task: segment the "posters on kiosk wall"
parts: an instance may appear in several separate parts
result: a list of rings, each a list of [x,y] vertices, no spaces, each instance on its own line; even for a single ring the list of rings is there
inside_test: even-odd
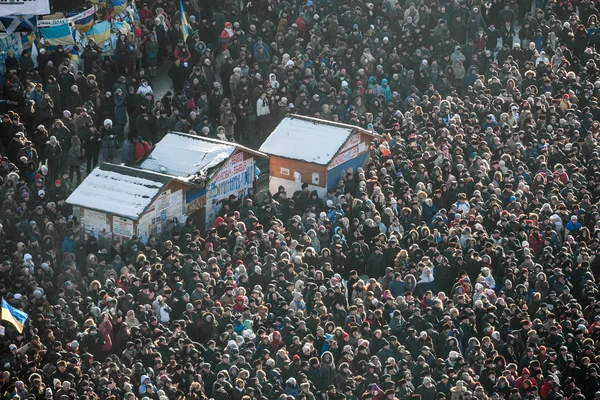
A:
[[[43,15],[50,14],[50,9],[49,0],[0,0],[0,16],[17,15]]]

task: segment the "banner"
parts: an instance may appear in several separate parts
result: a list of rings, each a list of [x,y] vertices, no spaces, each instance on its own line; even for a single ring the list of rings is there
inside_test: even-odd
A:
[[[64,45],[71,45],[75,44],[69,23],[44,28],[40,28],[39,31],[42,36],[47,44],[51,46]]]
[[[94,19],[95,9],[91,8],[73,17],[75,22],[74,29],[83,34],[91,29],[95,21]],[[68,12],[67,15],[68,17]]]
[[[37,23],[37,27],[40,28],[45,28],[62,25],[69,24],[69,22],[68,18],[59,18],[61,19],[43,20],[38,20]]]
[[[82,12],[74,16],[70,17],[69,16],[69,20],[73,22],[77,22],[81,20],[91,16],[94,15],[95,11],[95,8],[93,7],[89,8],[89,9]]]
[[[33,31],[36,29],[36,16],[30,15],[26,15],[22,16],[10,16],[0,17],[0,30],[10,34],[14,32]]]
[[[85,11],[70,17],[66,18],[47,20],[37,20],[37,28],[42,28],[60,25],[64,24],[75,23],[79,21],[83,20],[91,16],[95,13],[95,9],[93,7]]]
[[[49,0],[2,0],[0,3],[0,16],[19,15],[43,15],[50,14]]]

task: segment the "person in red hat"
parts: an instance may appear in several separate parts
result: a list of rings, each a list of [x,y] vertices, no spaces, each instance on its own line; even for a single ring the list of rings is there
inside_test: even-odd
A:
[[[220,36],[219,40],[222,45],[222,49],[225,50],[227,49],[230,41],[234,34],[231,22],[226,22]]]

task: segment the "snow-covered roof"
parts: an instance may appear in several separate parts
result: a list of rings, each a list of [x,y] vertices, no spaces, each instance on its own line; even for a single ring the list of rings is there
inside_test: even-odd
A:
[[[103,164],[91,172],[69,197],[67,203],[73,205],[104,212],[136,220],[146,209],[169,181],[169,177],[128,167],[109,164]]]
[[[258,150],[267,154],[297,160],[305,161],[321,165],[327,165],[332,159],[354,131],[358,130],[364,133],[371,134],[360,128],[345,124],[326,121],[308,117],[290,115],[285,117]]]
[[[267,157],[265,155],[237,144],[214,139],[197,136],[176,132],[170,132],[155,146],[150,154],[141,162],[140,169],[157,172],[175,177],[181,180],[187,180],[202,171],[208,171],[223,164],[239,147],[262,157]]]

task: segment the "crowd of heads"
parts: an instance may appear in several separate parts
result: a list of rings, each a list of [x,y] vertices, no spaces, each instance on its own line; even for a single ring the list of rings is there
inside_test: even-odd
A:
[[[36,68],[29,51],[7,55],[4,94],[8,110],[1,123],[0,296],[29,315],[22,332],[8,322],[0,339],[1,395],[8,399],[86,399],[347,400],[591,399],[600,397],[600,294],[595,279],[600,270],[600,53],[599,13],[593,1],[496,0],[454,1],[239,1],[209,2],[159,0],[138,5],[139,20],[108,55],[91,40],[82,49],[40,48]],[[359,126],[376,134],[365,167],[347,171],[322,194],[299,182],[297,190],[226,197],[213,225],[197,227],[192,218],[168,232],[106,244],[84,231],[66,200],[87,161],[87,173],[102,159],[135,164],[170,130],[252,144],[262,141],[288,112]],[[173,90],[158,97],[153,88],[164,73],[172,80]]]

